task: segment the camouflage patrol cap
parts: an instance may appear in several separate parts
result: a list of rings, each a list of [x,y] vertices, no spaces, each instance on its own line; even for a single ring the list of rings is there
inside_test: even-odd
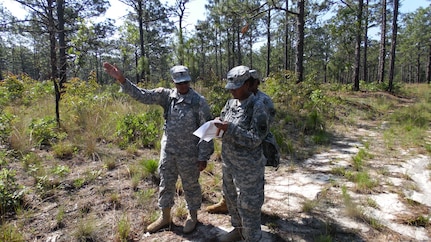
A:
[[[227,83],[225,87],[227,89],[237,89],[243,85],[246,80],[250,78],[250,76],[249,67],[240,65],[231,69],[227,74]]]
[[[250,76],[256,80],[258,81],[262,81],[261,80],[257,71],[253,69],[251,70],[249,70]]]
[[[179,65],[172,67],[170,70],[173,81],[176,83],[186,82],[191,81],[191,77],[190,77],[188,68],[186,66],[180,65]]]

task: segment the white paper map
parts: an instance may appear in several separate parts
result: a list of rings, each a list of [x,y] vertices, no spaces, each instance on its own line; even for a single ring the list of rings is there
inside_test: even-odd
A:
[[[211,141],[213,138],[217,137],[221,137],[223,134],[223,130],[220,130],[220,132],[218,136],[217,135],[217,127],[213,124],[218,123],[222,123],[222,121],[221,121],[217,119],[209,121],[208,121],[201,126],[196,130],[192,133],[196,136],[200,138],[200,143],[203,139],[204,140],[207,142]]]

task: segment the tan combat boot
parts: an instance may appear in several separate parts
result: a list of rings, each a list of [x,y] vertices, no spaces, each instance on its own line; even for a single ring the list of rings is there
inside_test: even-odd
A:
[[[171,213],[171,208],[164,208],[163,207],[161,216],[154,222],[149,225],[146,230],[147,230],[147,232],[153,233],[161,229],[162,228],[169,226],[171,222],[171,218],[170,211]]]
[[[188,233],[192,232],[195,228],[197,223],[197,210],[189,210],[189,214],[185,223],[183,230],[184,233]]]
[[[241,229],[239,228],[234,228],[233,230],[228,233],[218,237],[217,240],[219,242],[229,242],[240,241],[244,238],[242,238]]]
[[[207,212],[212,213],[220,213],[224,214],[229,212],[228,211],[225,198],[224,199],[224,195],[219,202],[219,203],[209,206],[206,209]]]

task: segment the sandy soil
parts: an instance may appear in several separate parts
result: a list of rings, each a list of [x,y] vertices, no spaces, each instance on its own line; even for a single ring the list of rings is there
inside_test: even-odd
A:
[[[387,150],[383,141],[383,131],[389,127],[383,122],[360,122],[354,127],[333,127],[334,135],[330,145],[325,149],[313,152],[312,156],[304,160],[296,160],[291,157],[283,157],[282,164],[278,170],[268,167],[266,171],[265,202],[262,209],[262,228],[264,232],[263,241],[431,241],[431,187],[430,168],[431,160],[429,154],[416,149],[407,150],[398,147]],[[186,235],[182,233],[182,226],[185,221],[183,197],[180,189],[176,198],[177,202],[173,212],[174,222],[171,227],[154,234],[145,233],[144,229],[157,215],[158,209],[155,195],[145,198],[145,191],[157,190],[156,179],[148,177],[142,180],[134,187],[131,167],[138,161],[144,159],[158,159],[158,154],[152,150],[141,150],[133,155],[106,145],[100,145],[99,150],[103,157],[111,156],[116,157],[116,167],[111,170],[105,169],[103,159],[89,160],[80,156],[58,162],[53,160],[49,152],[42,150],[38,151],[47,169],[63,164],[69,166],[71,171],[66,178],[52,181],[56,188],[42,194],[36,192],[35,180],[22,171],[21,163],[15,163],[19,183],[29,188],[26,211],[22,211],[7,219],[19,228],[27,241],[78,241],[112,241],[120,241],[118,234],[120,225],[126,221],[131,230],[127,241],[213,241],[216,236],[230,231],[231,227],[228,214],[208,214],[202,210],[198,213],[199,223],[194,232]],[[376,185],[369,189],[361,189],[348,177],[333,171],[340,170],[352,170],[352,159],[363,148],[373,156],[364,161],[367,172]],[[220,162],[214,157],[214,171],[203,173],[204,207],[218,201],[220,197],[221,180],[213,178],[220,172]],[[76,187],[75,182],[79,177],[95,177],[80,187]],[[431,142],[430,138],[423,142]],[[368,142],[369,148],[364,147]]]

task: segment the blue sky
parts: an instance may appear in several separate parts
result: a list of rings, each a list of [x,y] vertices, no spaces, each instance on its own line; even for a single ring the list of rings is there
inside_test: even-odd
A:
[[[205,5],[208,0],[190,0],[186,5],[186,14],[188,14],[186,20],[188,23],[188,29],[194,29],[194,24],[199,20],[205,20]],[[426,7],[431,4],[431,0],[401,0],[401,4],[400,13],[406,13],[415,11],[419,7]],[[126,6],[122,3],[117,0],[111,0],[111,7],[108,11],[106,15],[116,20],[121,18],[126,12]],[[22,9],[20,4],[12,0],[0,0],[0,2],[10,10],[15,16],[19,17],[23,17],[25,14],[25,10]],[[162,2],[166,2],[172,6],[177,0],[161,0]]]

